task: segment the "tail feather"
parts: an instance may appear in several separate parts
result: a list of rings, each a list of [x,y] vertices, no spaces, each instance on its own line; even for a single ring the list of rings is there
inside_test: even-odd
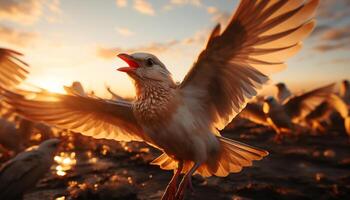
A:
[[[254,160],[260,160],[264,157],[268,155],[267,151],[242,143],[226,138],[220,136],[216,136],[221,145],[221,151],[217,158],[209,159],[208,162],[201,165],[196,172],[204,177],[208,177],[213,175],[222,177],[226,176],[231,173],[236,173],[241,171],[243,167],[247,167],[252,166]],[[168,154],[163,153],[163,154],[150,163],[154,165],[159,165],[161,169],[168,170],[173,170],[177,168],[178,161],[175,160],[167,155]],[[182,173],[186,173],[190,170],[194,163],[191,161],[185,161]]]
[[[268,152],[264,150],[242,143],[227,138],[221,137],[217,137],[222,145],[222,149],[221,156],[218,162],[220,163],[218,170],[212,174],[219,176],[225,176],[230,173],[236,173],[241,171],[243,167],[247,167],[252,166],[254,160],[260,160],[264,157],[268,155]]]
[[[161,169],[168,170],[172,170],[177,168],[177,161],[176,161],[167,155],[168,154],[163,153],[163,154],[151,162],[152,165],[159,165]]]

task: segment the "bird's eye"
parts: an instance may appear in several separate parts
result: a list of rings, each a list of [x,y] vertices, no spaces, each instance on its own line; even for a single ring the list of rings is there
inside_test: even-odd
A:
[[[153,59],[149,58],[146,60],[146,65],[149,67],[153,66],[154,62]]]

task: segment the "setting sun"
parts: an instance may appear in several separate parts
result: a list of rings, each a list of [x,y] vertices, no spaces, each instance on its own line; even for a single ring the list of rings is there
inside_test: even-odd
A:
[[[53,92],[58,93],[65,94],[64,85],[65,82],[61,79],[56,77],[45,76],[47,77],[44,77],[32,80],[30,85],[28,85],[34,87],[36,86],[43,89],[50,91],[48,92]],[[67,83],[67,85],[69,84],[71,83]]]

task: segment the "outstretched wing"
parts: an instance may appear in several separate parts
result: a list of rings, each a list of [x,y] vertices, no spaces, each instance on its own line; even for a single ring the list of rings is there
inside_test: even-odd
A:
[[[15,86],[22,82],[26,77],[28,73],[27,69],[28,67],[29,66],[17,57],[23,55],[10,49],[0,48],[0,84],[2,87],[6,87],[6,88]]]
[[[294,55],[301,47],[301,41],[309,35],[315,26],[315,21],[312,20],[319,1],[315,0],[306,1],[302,0],[242,0],[234,16],[224,31],[221,34],[220,25],[216,26],[210,37],[205,50],[201,52],[196,62],[179,87],[183,95],[184,99],[196,112],[202,116],[211,116],[207,120],[214,123],[214,127],[220,129],[224,128],[241,110],[245,105],[248,100],[257,95],[257,90],[263,86],[268,80],[267,74],[284,69],[286,59]]]
[[[276,96],[279,103],[281,104],[285,103],[288,99],[289,98],[293,95],[292,94],[285,84],[283,83],[279,83],[276,85],[277,89],[277,94]]]
[[[82,133],[82,134],[96,138],[112,139],[120,141],[142,141],[144,137],[142,129],[138,124],[132,112],[132,104],[128,102],[112,101],[89,97],[76,95],[65,95],[43,92],[45,93],[32,93],[30,96],[27,92],[27,97],[7,90],[6,89],[3,95],[5,97],[5,101],[13,107],[17,113],[31,120],[43,122],[50,125]]]
[[[73,82],[71,86],[64,86],[64,88],[65,92],[69,95],[80,96],[87,96],[87,95],[81,83],[77,81],[75,82]]]
[[[334,94],[331,94],[327,101],[341,116],[341,117],[345,119],[349,117],[349,110],[347,105],[345,101],[344,103],[344,100],[338,96]]]
[[[328,99],[332,92],[334,85],[335,84],[331,84],[311,91],[295,97],[289,99],[284,106],[285,109],[288,114],[293,121],[297,121],[301,119],[303,119],[318,106],[326,100]]]
[[[266,115],[263,110],[263,106],[259,104],[255,103],[248,103],[244,109],[239,113],[239,116],[245,119],[247,119],[255,123],[267,126],[269,125],[267,121],[267,119]]]

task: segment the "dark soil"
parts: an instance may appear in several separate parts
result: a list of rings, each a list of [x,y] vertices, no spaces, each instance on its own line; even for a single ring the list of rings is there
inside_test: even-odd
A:
[[[193,181],[195,192],[187,195],[187,199],[199,199],[203,200],[216,199],[264,199],[268,200],[279,199],[285,200],[294,199],[350,199],[350,145],[348,137],[341,131],[330,131],[326,134],[317,136],[303,135],[298,138],[287,138],[280,145],[272,142],[273,134],[271,130],[257,126],[255,127],[244,127],[222,132],[224,136],[266,149],[270,152],[269,156],[261,161],[255,162],[254,166],[246,169],[237,174],[232,174],[225,178],[212,177],[207,179],[195,176]],[[153,199],[159,199],[172,175],[171,171],[162,171],[156,166],[152,166],[148,164],[152,159],[161,154],[155,150],[147,151],[140,149],[148,146],[137,143],[128,144],[129,150],[125,151],[120,145],[114,142],[99,141],[113,147],[105,156],[98,153],[98,148],[93,149],[98,158],[97,163],[89,163],[80,158],[88,150],[84,149],[76,150],[78,162],[74,169],[63,177],[59,177],[52,172],[38,184],[36,188],[25,196],[25,200],[50,199],[74,199],[81,200],[92,199],[96,200]]]

